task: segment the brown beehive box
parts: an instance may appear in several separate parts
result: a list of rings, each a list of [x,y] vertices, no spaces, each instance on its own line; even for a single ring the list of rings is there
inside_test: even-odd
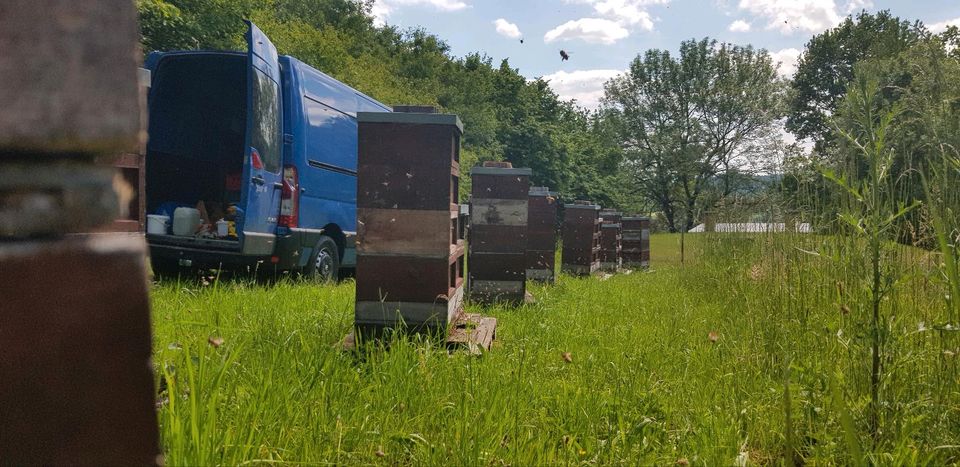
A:
[[[458,222],[459,152],[462,124],[456,115],[431,113],[358,113],[358,191],[357,196],[358,224],[355,323],[361,333],[377,333],[386,328],[405,327],[410,330],[443,330],[461,312],[463,295],[464,244]]]
[[[468,283],[471,299],[483,303],[502,301],[522,303],[525,293],[529,179],[533,170],[526,168],[514,168],[507,163],[485,163],[483,167],[474,167],[471,172],[472,183]]]
[[[601,232],[601,248],[599,258],[601,269],[616,272],[621,268],[622,262],[621,254],[622,250],[621,239],[622,241],[622,232],[621,225],[622,213],[611,210],[602,210],[600,214],[602,219]]]
[[[564,205],[564,217],[561,230],[563,242],[562,257],[562,269],[566,272],[576,275],[590,275],[599,268],[600,228],[601,223],[599,215],[600,207],[588,202],[577,202]]]
[[[557,206],[556,193],[550,192],[547,187],[532,187],[529,192],[528,217],[527,257],[526,274],[528,279],[545,282],[555,282],[555,275]]]
[[[632,217],[622,217],[622,224],[623,228],[622,235],[622,254],[624,264],[644,268],[649,267],[649,253],[650,217],[634,216]]]

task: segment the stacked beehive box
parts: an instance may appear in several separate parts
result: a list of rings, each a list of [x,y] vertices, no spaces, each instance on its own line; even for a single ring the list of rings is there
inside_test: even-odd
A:
[[[550,192],[548,187],[532,187],[529,192],[528,233],[526,259],[527,257],[526,274],[527,278],[532,280],[551,283],[555,281],[556,237],[557,208],[556,193]]]
[[[459,150],[463,127],[457,115],[429,113],[358,113],[358,191],[357,195],[358,225],[355,322],[359,332],[377,334],[385,328],[396,328],[404,324],[408,330],[443,330],[462,310],[463,287],[464,245],[458,223]]]
[[[163,465],[155,406],[159,396],[153,379],[150,310],[145,264],[146,246],[141,237],[120,235],[75,236],[69,234],[106,229],[117,215],[121,201],[116,193],[117,169],[93,163],[93,159],[126,152],[136,153],[144,138],[141,101],[136,79],[139,35],[134,2],[109,0],[93,2],[6,0],[0,3],[0,138],[0,400],[0,465]]]
[[[634,217],[622,217],[622,223],[623,231],[622,235],[623,257],[623,262],[631,266],[645,268],[649,266],[649,253],[650,217],[644,217],[636,216]]]
[[[499,301],[518,303],[523,301],[525,293],[529,179],[532,172],[529,168],[513,168],[509,162],[485,162],[483,166],[471,170],[472,186],[470,228],[468,285],[471,299],[481,303],[491,303]]]
[[[621,223],[622,213],[611,210],[602,210],[600,215],[602,220],[601,231],[600,269],[610,271],[618,271],[622,265],[621,253],[622,249],[621,240]]]
[[[601,223],[599,215],[600,207],[587,201],[578,201],[572,204],[565,204],[562,232],[563,247],[562,252],[562,269],[566,272],[576,275],[590,275],[599,268],[600,228]]]

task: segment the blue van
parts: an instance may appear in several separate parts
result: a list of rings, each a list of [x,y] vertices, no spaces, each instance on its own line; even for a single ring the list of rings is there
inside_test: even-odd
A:
[[[155,52],[148,55],[146,66],[151,72],[145,194],[147,214],[166,214],[171,217],[178,206],[205,210],[207,221],[229,225],[228,236],[208,230],[178,236],[168,231],[147,234],[152,264],[157,272],[173,272],[182,267],[220,267],[294,271],[325,280],[339,278],[340,269],[355,267],[357,136],[356,112],[387,112],[392,109],[294,58],[278,55],[275,47],[261,30],[248,20],[247,52],[195,51]]]

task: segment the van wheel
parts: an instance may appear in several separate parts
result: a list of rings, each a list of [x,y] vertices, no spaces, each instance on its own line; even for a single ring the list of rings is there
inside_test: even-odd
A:
[[[326,236],[321,236],[316,246],[308,264],[304,269],[303,274],[305,278],[318,282],[334,282],[338,280],[339,276],[340,261],[338,248],[335,242],[330,238]]]

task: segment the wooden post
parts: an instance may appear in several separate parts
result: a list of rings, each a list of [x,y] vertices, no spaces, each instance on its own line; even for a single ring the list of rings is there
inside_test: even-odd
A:
[[[524,302],[526,278],[526,258],[528,219],[528,210],[531,168],[513,168],[510,163],[489,161],[471,170],[472,186],[470,228],[468,289],[472,301],[488,304],[501,301],[517,304]]]
[[[136,153],[143,140],[141,99],[137,84],[138,32],[134,3],[128,0],[81,1],[65,0],[32,1],[8,0],[0,4],[0,181],[0,348],[4,348],[0,366],[0,463],[15,465],[153,465],[161,463],[151,363],[151,331],[144,258],[147,252],[142,238],[126,236],[79,237],[65,234],[99,230],[114,220],[120,208],[114,187],[116,168],[97,164],[97,159],[114,154]]]

